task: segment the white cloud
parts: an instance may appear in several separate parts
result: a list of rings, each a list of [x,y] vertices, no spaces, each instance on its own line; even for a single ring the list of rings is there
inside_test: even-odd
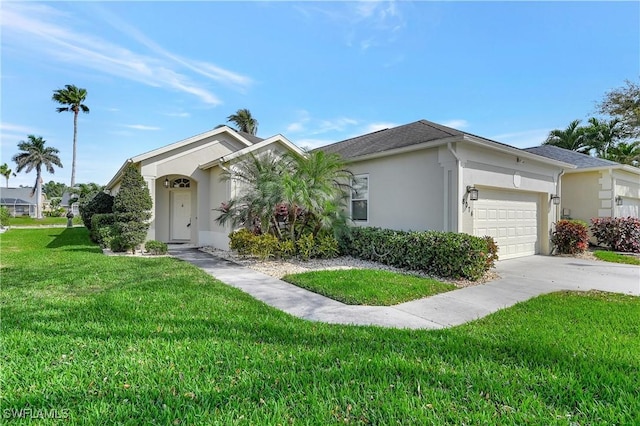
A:
[[[541,145],[546,139],[549,133],[552,129],[533,129],[495,135],[490,137],[490,139],[520,148],[527,148]]]
[[[176,112],[174,113],[164,113],[165,116],[175,117],[182,118],[187,118],[191,116],[190,113],[186,112]]]
[[[462,119],[450,119],[452,120],[445,121],[441,123],[443,126],[450,127],[456,129],[462,129],[466,128],[470,125],[469,124],[466,120]]]
[[[307,19],[311,19],[318,14],[325,18],[334,25],[338,26],[344,33],[345,43],[348,47],[355,46],[364,51],[377,46],[387,45],[397,40],[399,34],[406,26],[406,22],[400,7],[400,2],[393,0],[367,0],[352,2],[333,2],[331,9],[323,7],[322,3],[312,3],[314,6],[297,6],[296,9]],[[340,7],[332,7],[340,3]]]
[[[3,4],[0,20],[3,36],[3,44],[9,44],[17,49],[76,67],[81,67],[142,83],[153,87],[168,88],[195,96],[204,104],[217,105],[223,102],[206,87],[208,83],[196,81],[198,76],[245,91],[252,83],[251,78],[222,68],[210,63],[181,57],[164,49],[133,27],[123,22],[100,6],[95,5],[100,13],[95,14],[104,18],[114,27],[137,41],[147,50],[146,54],[139,53],[90,34],[74,30],[72,26],[75,17],[68,17],[47,5],[8,2]]]
[[[123,127],[124,127],[137,130],[152,131],[161,130],[161,128],[160,127],[150,126],[139,124],[133,124],[131,125],[123,125]]]

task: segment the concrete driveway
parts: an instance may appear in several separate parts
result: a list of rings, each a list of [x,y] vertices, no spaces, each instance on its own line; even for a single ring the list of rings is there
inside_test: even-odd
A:
[[[426,298],[389,307],[347,305],[303,289],[261,273],[192,248],[172,247],[169,253],[175,257],[194,264],[221,281],[242,290],[269,305],[303,319],[339,324],[364,325],[374,325],[386,327],[420,329],[437,329],[463,324],[539,295],[563,290],[586,291],[593,289],[640,296],[640,267],[565,257],[533,256],[498,262],[496,270],[500,279],[476,286],[460,289]]]
[[[454,291],[394,306],[398,310],[413,314],[444,326],[454,326],[485,316],[498,310],[539,295],[564,290],[582,291],[597,290],[640,296],[640,267],[636,266],[580,259],[569,257],[541,256],[537,255],[496,262],[496,272],[500,275],[499,279],[483,284]]]

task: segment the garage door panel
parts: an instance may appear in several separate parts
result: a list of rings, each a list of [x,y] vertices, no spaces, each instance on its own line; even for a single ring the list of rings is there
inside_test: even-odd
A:
[[[536,254],[538,250],[538,198],[536,194],[491,190],[481,190],[480,200],[474,202],[473,211],[473,223],[474,235],[481,236],[488,235],[495,239],[499,248],[499,257],[503,259]]]

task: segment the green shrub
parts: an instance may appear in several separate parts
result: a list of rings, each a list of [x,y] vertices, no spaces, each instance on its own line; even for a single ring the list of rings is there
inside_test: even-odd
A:
[[[11,215],[10,214],[9,210],[4,206],[0,206],[0,226],[4,227],[9,225]]]
[[[102,226],[96,230],[92,229],[93,234],[95,230],[96,242],[103,248],[111,247],[111,242],[115,232],[113,226]]]
[[[296,242],[297,251],[300,258],[305,261],[309,260],[312,256],[314,252],[314,248],[315,244],[313,234],[307,234],[300,237]]]
[[[315,244],[313,256],[316,257],[325,259],[330,258],[334,258],[338,256],[339,252],[338,242],[334,236],[330,235],[322,235],[316,239]]]
[[[584,252],[588,247],[588,229],[585,223],[578,220],[561,220],[556,223],[555,228],[552,234],[551,241],[559,254],[575,254]]]
[[[44,211],[44,216],[47,217],[61,217],[65,216],[66,212],[66,210],[65,209],[60,207],[61,208],[56,208],[48,211]]]
[[[149,225],[147,221],[151,218],[151,214],[150,210],[153,205],[147,184],[134,164],[130,164],[123,173],[120,189],[113,201],[113,211],[115,215],[115,220],[114,229],[119,241],[126,249],[134,251],[137,247],[143,243],[146,237]]]
[[[229,234],[230,241],[229,245],[231,250],[236,251],[239,255],[244,256],[251,254],[251,247],[253,239],[257,236],[244,227]]]
[[[85,227],[90,230],[92,225],[91,221],[94,214],[102,214],[113,213],[114,197],[104,192],[99,192],[87,200],[83,200],[79,205],[79,210],[82,221]]]
[[[261,234],[263,235],[254,236],[251,242],[250,246],[251,254],[257,256],[259,259],[264,260],[275,256],[278,250],[279,242],[278,238],[270,234]]]
[[[397,267],[414,270],[419,270],[434,275],[447,278],[463,278],[474,280],[481,278],[494,264],[497,257],[497,247],[491,237],[478,237],[460,233],[430,231],[420,232],[409,232],[367,227],[354,227],[342,243],[347,249],[347,253],[355,257],[367,260],[372,260]]]
[[[115,215],[112,213],[97,213],[91,216],[90,233],[90,239],[95,242],[104,247],[108,247],[109,245],[108,240],[107,242],[103,241],[103,237],[107,235],[111,236],[113,232],[112,228],[107,232],[102,230],[102,228],[110,228],[114,225],[115,221]]]
[[[123,244],[119,236],[118,235],[114,235],[111,239],[109,243],[110,250],[113,252],[123,252],[127,251],[128,248]]]
[[[597,244],[607,246],[616,251],[636,253],[640,253],[640,219],[631,217],[624,218],[595,218],[591,219],[592,224],[591,229],[593,235],[597,240]]]
[[[283,240],[279,242],[278,249],[278,254],[281,258],[286,259],[293,257],[296,253],[296,248],[295,243],[291,240]]]
[[[154,240],[150,240],[145,242],[145,250],[150,253],[154,255],[163,255],[167,253],[168,251],[168,245],[165,243],[160,241]]]

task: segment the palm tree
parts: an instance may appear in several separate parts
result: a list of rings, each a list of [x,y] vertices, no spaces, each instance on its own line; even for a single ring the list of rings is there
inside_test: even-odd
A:
[[[42,182],[41,173],[43,166],[47,172],[54,174],[54,166],[62,168],[62,164],[58,156],[59,150],[52,147],[45,147],[46,141],[41,137],[37,137],[33,135],[28,135],[28,141],[20,141],[17,146],[21,152],[13,156],[12,160],[16,162],[17,166],[16,172],[19,172],[26,168],[27,174],[34,169],[36,170],[36,182],[34,188],[36,195],[36,210],[38,219],[42,219],[42,208],[41,204],[42,192]]]
[[[589,124],[584,131],[584,141],[585,145],[594,150],[597,157],[606,158],[609,150],[616,145],[616,143],[621,137],[621,123],[617,118],[609,121],[601,121],[594,117],[593,117],[588,120]]]
[[[8,189],[8,185],[9,179],[11,175],[16,176],[16,174],[11,172],[13,171],[8,167],[7,163],[5,163],[0,166],[0,175],[4,176],[6,180],[6,186]]]
[[[551,131],[543,144],[546,145],[551,145],[574,151],[582,152],[589,149],[585,144],[586,140],[585,135],[585,128],[580,127],[581,120],[574,120],[564,130],[556,129]]]
[[[251,112],[247,109],[238,109],[235,114],[233,114],[227,117],[227,122],[233,122],[237,126],[237,130],[255,135],[256,135],[258,128],[258,121],[252,117]]]
[[[74,113],[73,153],[72,158],[71,183],[70,186],[72,189],[75,185],[76,155],[77,145],[77,121],[79,112],[89,113],[89,108],[83,103],[87,97],[87,93],[86,89],[76,87],[75,85],[65,85],[65,89],[61,89],[55,90],[51,100],[65,106],[56,108],[57,112],[61,112],[70,111]]]
[[[621,142],[611,148],[607,154],[606,159],[617,162],[622,164],[626,164],[634,166],[640,166],[640,141],[634,141],[636,142],[629,143]]]
[[[251,155],[223,172],[222,179],[234,182],[239,191],[231,201],[220,208],[221,215],[215,220],[222,225],[229,223],[233,226],[242,225],[255,232],[272,234],[280,239],[288,239],[295,242],[303,235],[309,233],[316,236],[321,230],[339,232],[341,225],[347,225],[341,206],[347,191],[350,173],[344,169],[344,164],[337,155],[328,155],[321,151],[302,155],[287,154],[281,157],[269,152],[258,155]]]

